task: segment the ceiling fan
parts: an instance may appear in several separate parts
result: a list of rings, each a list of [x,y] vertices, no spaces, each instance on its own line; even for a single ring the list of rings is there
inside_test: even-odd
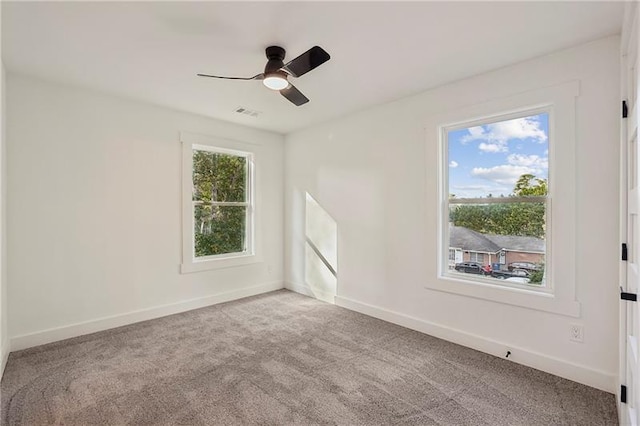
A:
[[[307,103],[310,100],[288,81],[288,77],[299,77],[316,68],[330,59],[330,56],[325,50],[318,46],[313,47],[299,56],[284,65],[284,60],[286,52],[282,47],[276,46],[271,46],[266,48],[266,55],[268,59],[264,72],[251,77],[228,77],[203,74],[197,74],[198,76],[234,80],[262,80],[264,85],[270,89],[279,91],[284,97],[297,106]]]

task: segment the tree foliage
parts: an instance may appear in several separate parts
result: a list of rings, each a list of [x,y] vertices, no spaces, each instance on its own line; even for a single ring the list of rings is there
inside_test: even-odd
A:
[[[516,183],[513,191],[513,195],[518,196],[543,196],[547,195],[547,180],[538,178],[531,174],[522,174]],[[532,185],[532,180],[535,180],[536,184]]]
[[[245,202],[247,186],[247,158],[239,156],[200,150],[194,150],[193,157],[193,193],[194,215],[194,236],[195,256],[200,257],[228,253],[241,252],[245,249],[246,223],[246,206],[231,205],[219,205],[220,202]]]
[[[531,236],[543,238],[545,233],[544,215],[546,206],[542,203],[507,203],[503,204],[467,205],[452,206],[450,217],[454,225],[468,228],[484,234]]]
[[[529,278],[529,283],[534,284],[542,284],[544,277],[544,272],[545,274],[544,268],[544,264],[540,264],[540,269],[536,270],[532,272]]]
[[[545,237],[545,204],[540,202],[525,202],[523,203],[495,203],[468,205],[453,205],[450,212],[450,220],[454,225],[468,228],[481,233],[504,235],[531,236],[541,238]],[[547,194],[547,179],[540,179],[530,174],[524,174],[518,179],[510,196],[543,196]]]

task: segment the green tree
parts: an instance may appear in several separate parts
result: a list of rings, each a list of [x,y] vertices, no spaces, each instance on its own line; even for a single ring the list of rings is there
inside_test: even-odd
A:
[[[545,202],[531,202],[529,203],[492,203],[472,205],[453,205],[450,214],[450,220],[454,225],[465,227],[483,233],[506,235],[531,236],[545,238]],[[547,179],[540,179],[530,174],[524,174],[518,179],[510,196],[543,196],[547,194]]]
[[[532,272],[529,278],[529,283],[534,284],[542,284],[542,283],[544,276],[544,264],[540,264],[540,269]]]
[[[219,205],[220,202],[246,202],[247,161],[245,157],[200,150],[194,150],[193,159],[193,192],[194,214],[194,240],[195,256],[199,257],[244,251],[246,231],[245,226],[246,206],[228,205]]]
[[[538,178],[531,174],[522,174],[516,183],[513,191],[513,195],[518,196],[543,196],[547,195],[547,180]],[[532,185],[532,180],[535,180],[536,184]]]
[[[450,212],[450,220],[454,225],[468,228],[478,232],[488,234],[530,236],[544,238],[545,230],[544,218],[545,208],[544,203],[495,203],[482,205],[455,205]]]

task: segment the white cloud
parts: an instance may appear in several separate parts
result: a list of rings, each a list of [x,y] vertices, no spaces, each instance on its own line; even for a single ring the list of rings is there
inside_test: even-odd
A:
[[[481,191],[485,193],[492,192],[503,192],[508,191],[511,189],[505,186],[485,185],[455,185],[451,188],[455,190],[466,191]]]
[[[546,176],[546,171],[548,168],[548,158],[534,155],[511,154],[507,156],[507,164],[500,165],[486,168],[480,167],[473,168],[471,172],[471,176],[488,180],[497,184],[513,186],[519,177],[524,174],[532,174],[538,176]]]
[[[481,151],[486,152],[492,153],[503,152],[507,152],[508,150],[506,143],[489,143],[481,142],[478,147]]]
[[[482,126],[478,126],[467,129],[468,135],[463,136],[460,141],[464,144],[473,141],[486,141],[479,144],[479,149],[484,152],[508,152],[508,143],[510,140],[517,139],[521,140],[531,138],[537,142],[542,143],[547,141],[547,135],[540,126],[540,122],[536,119],[531,117],[525,117],[516,119],[489,124]]]
[[[548,169],[548,157],[541,157],[537,155],[528,155],[514,154],[510,154],[507,158],[507,162],[512,165],[519,166],[531,167],[537,169]]]
[[[495,196],[499,196],[510,192],[510,188],[503,186],[499,186],[489,184],[485,185],[455,185],[451,187],[452,192],[459,198],[468,198],[483,197],[491,194]]]
[[[474,140],[481,139],[484,132],[484,130],[482,126],[475,126],[477,127],[473,127],[466,129],[469,133],[469,135],[463,136],[461,139],[461,144],[465,144],[470,141]]]
[[[452,187],[453,189],[462,190],[483,190],[485,191],[493,187],[486,185],[453,185]]]
[[[456,161],[452,160],[451,160],[449,164],[450,169],[451,168],[455,168],[458,167],[459,164]]]
[[[507,164],[488,168],[476,167],[471,172],[472,176],[495,182],[502,185],[508,185],[513,186],[521,175],[526,174],[535,174],[535,169],[526,166]]]

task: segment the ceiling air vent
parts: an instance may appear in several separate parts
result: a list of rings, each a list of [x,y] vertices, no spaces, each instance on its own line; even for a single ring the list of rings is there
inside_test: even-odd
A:
[[[261,113],[261,112],[242,107],[238,107],[234,109],[236,113],[252,117],[258,117]]]

